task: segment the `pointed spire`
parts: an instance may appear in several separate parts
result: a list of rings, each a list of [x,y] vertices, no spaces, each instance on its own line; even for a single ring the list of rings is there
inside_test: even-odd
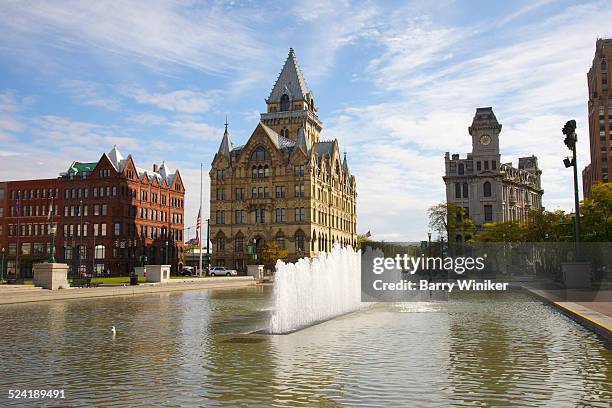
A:
[[[288,56],[276,82],[266,102],[279,102],[283,94],[287,94],[291,100],[300,100],[307,101],[309,100],[308,95],[313,95],[312,94],[305,81],[295,55],[293,48],[290,48]]]
[[[304,154],[308,155],[310,149],[308,141],[305,135],[304,126],[302,125],[298,130],[296,145],[299,149],[300,147],[304,153]]]
[[[344,153],[344,157],[342,166],[343,170],[347,175],[349,170],[348,167],[347,159],[346,154],[346,150]]]
[[[119,170],[121,163],[124,159],[123,155],[121,153],[117,147],[116,143],[114,146],[113,144],[113,148],[108,154],[108,156],[115,169]]]
[[[230,157],[230,153],[233,148],[229,135],[228,128],[227,118],[226,116],[225,129],[221,144],[219,148],[218,153],[223,155],[227,158],[229,159]]]

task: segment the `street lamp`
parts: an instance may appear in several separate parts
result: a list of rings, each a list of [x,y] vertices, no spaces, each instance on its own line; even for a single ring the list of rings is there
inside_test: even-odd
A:
[[[49,263],[54,263],[56,262],[55,253],[55,238],[57,230],[57,225],[53,223],[49,225],[50,243],[50,254]]]
[[[0,282],[4,281],[4,264],[5,248],[3,247],[1,248],[0,249],[1,258],[0,261]]]
[[[167,241],[165,241],[165,264],[168,265],[168,252],[169,242]]]

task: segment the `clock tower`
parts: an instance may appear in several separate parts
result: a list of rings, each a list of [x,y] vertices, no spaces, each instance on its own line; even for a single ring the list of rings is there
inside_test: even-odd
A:
[[[491,107],[485,107],[483,108],[478,108],[474,117],[472,125],[468,128],[469,132],[472,137],[472,156],[476,159],[492,160],[499,164],[500,153],[499,144],[499,136],[502,126],[497,120]]]

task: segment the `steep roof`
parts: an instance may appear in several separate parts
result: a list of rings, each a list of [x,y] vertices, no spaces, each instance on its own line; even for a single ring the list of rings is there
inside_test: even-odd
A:
[[[289,148],[295,147],[296,143],[288,138],[282,136],[266,125],[261,121],[260,124],[275,145],[278,149]]]
[[[298,134],[297,139],[296,146],[301,149],[306,155],[308,154],[310,149],[309,146],[308,140],[306,139],[305,134],[304,128],[302,125],[298,130]]]
[[[308,95],[312,94],[305,81],[295,55],[293,48],[290,48],[288,57],[276,82],[266,102],[279,102],[283,94],[287,94],[291,100],[309,100]]]
[[[230,157],[230,153],[233,149],[233,148],[229,135],[227,124],[226,124],[224,133],[218,152],[218,154],[224,155],[225,157],[229,159]]]

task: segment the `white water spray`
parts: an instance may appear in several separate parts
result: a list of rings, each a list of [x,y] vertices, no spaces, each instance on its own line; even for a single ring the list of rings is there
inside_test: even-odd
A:
[[[287,333],[361,308],[361,251],[355,252],[350,246],[342,248],[338,245],[334,245],[331,253],[321,253],[312,260],[305,258],[301,259],[296,263],[277,262],[274,286],[274,301],[273,310],[270,322],[270,332],[276,334]]]

